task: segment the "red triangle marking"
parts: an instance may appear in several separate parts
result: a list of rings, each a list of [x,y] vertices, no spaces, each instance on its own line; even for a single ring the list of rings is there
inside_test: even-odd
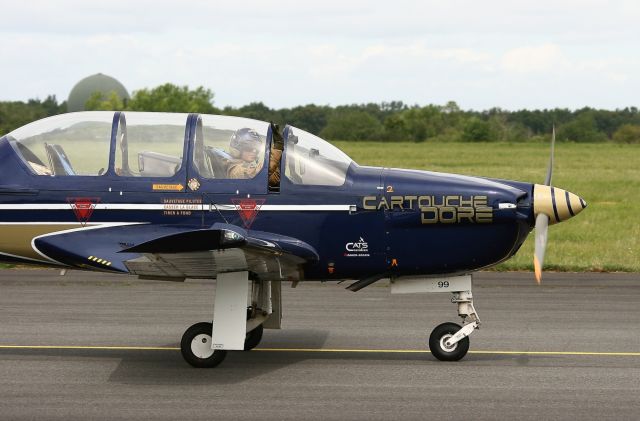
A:
[[[96,205],[100,200],[100,198],[94,198],[84,197],[82,198],[69,198],[67,199],[78,221],[84,226],[89,220],[94,210]]]
[[[244,225],[247,230],[251,226],[257,215],[261,207],[264,203],[266,199],[231,199],[237,210],[242,220]]]

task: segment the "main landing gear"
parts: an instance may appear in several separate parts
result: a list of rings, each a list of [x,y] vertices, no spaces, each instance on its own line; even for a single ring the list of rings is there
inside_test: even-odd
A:
[[[469,337],[480,325],[480,320],[473,304],[472,286],[471,275],[444,278],[418,278],[406,279],[398,278],[391,284],[391,293],[418,293],[449,292],[453,293],[452,303],[458,304],[458,313],[463,321],[463,326],[449,322],[438,325],[431,333],[428,342],[430,350],[434,357],[442,361],[457,361],[462,359],[467,353],[469,349]],[[464,324],[468,318],[469,322]]]
[[[244,346],[244,351],[249,351],[253,349],[258,346],[262,338],[264,329],[262,325],[259,326],[247,333]]]
[[[220,364],[226,357],[227,351],[220,349],[215,351],[212,347],[212,336],[213,328],[212,323],[206,322],[201,322],[193,325],[187,329],[183,335],[181,342],[181,353],[186,362],[195,367],[202,368],[213,368]]]
[[[196,323],[186,330],[181,341],[181,353],[186,362],[195,367],[202,368],[212,368],[217,366],[225,359],[228,350],[241,350],[248,351],[258,346],[262,338],[264,328],[280,328],[281,310],[280,282],[252,281],[249,289],[248,272],[235,272],[218,275],[216,286],[213,323],[209,322]],[[247,308],[247,298],[250,292],[251,305]]]
[[[213,368],[220,364],[226,357],[227,351],[223,349],[216,350],[212,349],[212,340],[213,324],[209,322],[201,322],[193,325],[185,331],[181,341],[181,352],[183,357],[190,365],[200,368]],[[244,351],[249,351],[259,345],[263,335],[263,326],[261,324],[246,334],[244,345]]]

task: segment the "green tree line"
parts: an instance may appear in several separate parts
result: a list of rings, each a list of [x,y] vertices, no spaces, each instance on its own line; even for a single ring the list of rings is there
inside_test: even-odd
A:
[[[398,101],[334,106],[309,104],[288,108],[273,109],[261,102],[254,102],[244,106],[217,108],[214,104],[214,92],[203,87],[191,88],[167,83],[154,88],[146,88],[134,92],[130,100],[124,102],[113,92],[108,94],[94,93],[86,103],[86,110],[120,110],[205,113],[231,115],[290,124],[330,140],[372,140],[390,142],[398,141],[435,142],[468,141],[472,142],[505,141],[509,142],[548,141],[551,128],[555,124],[558,141],[640,143],[640,111],[635,106],[612,110],[604,110],[587,107],[575,110],[563,108],[512,111],[495,108],[483,111],[463,110],[454,102],[441,105],[411,105]],[[33,99],[26,102],[0,102],[0,134],[4,134],[29,122],[48,116],[66,112],[66,102],[58,103],[56,96],[49,96],[44,100]]]

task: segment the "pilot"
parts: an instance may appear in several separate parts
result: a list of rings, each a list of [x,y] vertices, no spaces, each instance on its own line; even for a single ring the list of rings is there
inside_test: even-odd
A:
[[[259,159],[259,152],[264,149],[263,143],[261,137],[255,130],[248,128],[243,128],[238,130],[231,136],[230,143],[230,153],[234,159],[230,161],[227,171],[228,178],[241,179],[246,179],[253,178],[262,169],[264,161]],[[272,125],[273,140],[271,150],[269,164],[269,186],[274,187],[279,186],[280,180],[280,161],[284,145],[284,141],[278,129],[277,125]]]

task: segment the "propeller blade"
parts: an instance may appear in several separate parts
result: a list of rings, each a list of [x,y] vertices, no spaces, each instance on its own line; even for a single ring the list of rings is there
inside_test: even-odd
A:
[[[550,157],[547,174],[545,180],[545,185],[550,186],[551,184],[553,169],[554,160],[555,138],[556,137],[555,132],[555,125],[553,125],[552,129],[552,133],[551,150]]]
[[[535,242],[534,265],[535,276],[538,284],[540,284],[542,276],[542,271],[547,241],[548,227],[549,217],[545,214],[541,213],[536,216],[535,233]]]
[[[544,260],[548,235],[549,216],[543,213],[539,213],[536,217],[535,228],[535,240],[534,267],[535,277],[538,284],[541,283]],[[552,178],[554,161],[555,140],[556,136],[555,131],[555,124],[552,127],[552,135],[550,157],[545,181],[545,185],[550,186]]]

